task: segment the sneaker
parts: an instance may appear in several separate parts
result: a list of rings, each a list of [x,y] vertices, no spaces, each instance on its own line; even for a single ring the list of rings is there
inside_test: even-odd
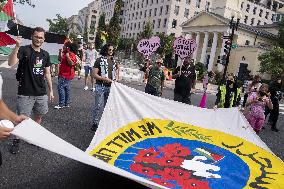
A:
[[[88,90],[88,86],[85,86],[84,89],[85,91]]]
[[[66,108],[70,108],[70,105],[65,105],[67,106],[63,106]]]
[[[278,132],[279,132],[279,129],[275,128],[271,128],[271,131]]]
[[[19,147],[20,139],[13,139],[13,141],[9,151],[11,152],[9,153],[16,154],[19,152]]]
[[[90,89],[93,91],[91,92],[95,92],[95,88]]]
[[[63,106],[57,105],[53,108],[56,109],[61,109],[65,107]]]
[[[81,78],[81,76],[78,76],[78,80],[82,79]]]
[[[97,123],[93,123],[92,127],[91,128],[92,131],[96,131],[98,127],[98,124]]]

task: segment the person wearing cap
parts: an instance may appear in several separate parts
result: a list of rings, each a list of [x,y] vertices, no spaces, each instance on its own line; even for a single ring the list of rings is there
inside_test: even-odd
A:
[[[147,68],[146,73],[147,83],[145,89],[145,93],[147,93],[156,96],[161,96],[163,93],[163,89],[164,85],[165,75],[163,70],[161,67],[163,63],[163,60],[160,58],[156,60],[155,64],[152,65]]]
[[[180,102],[188,104],[191,104],[190,96],[191,94],[191,89],[194,88],[195,88],[196,78],[195,68],[193,64],[190,59],[185,59],[181,68],[179,66],[174,70],[173,74],[173,78],[177,80],[175,80],[174,96],[174,100]]]

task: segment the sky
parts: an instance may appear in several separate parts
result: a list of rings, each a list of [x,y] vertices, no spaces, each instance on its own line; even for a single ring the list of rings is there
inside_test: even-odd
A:
[[[78,14],[78,11],[83,8],[87,6],[89,3],[93,1],[94,0],[32,0],[33,4],[35,4],[35,7],[33,8],[27,5],[23,5],[17,4],[15,6],[15,11],[18,19],[20,19],[24,24],[25,25],[31,27],[40,26],[47,30],[48,30],[49,26],[48,22],[46,21],[47,17],[52,19],[56,17],[56,14],[60,14],[62,16],[67,18],[75,14]]]

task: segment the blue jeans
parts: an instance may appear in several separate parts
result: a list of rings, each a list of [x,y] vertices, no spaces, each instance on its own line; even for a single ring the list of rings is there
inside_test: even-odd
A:
[[[94,95],[95,101],[94,99],[93,114],[93,123],[98,124],[99,124],[100,117],[107,102],[108,97],[110,92],[110,87],[105,86],[100,84],[96,84]]]
[[[71,80],[68,80],[64,78],[60,77],[58,77],[58,86],[57,86],[59,98],[59,106],[63,107],[64,106],[68,106],[70,103],[70,96],[71,84]]]

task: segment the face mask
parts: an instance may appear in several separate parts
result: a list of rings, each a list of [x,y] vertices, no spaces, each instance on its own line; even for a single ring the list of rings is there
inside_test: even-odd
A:
[[[233,81],[229,80],[227,80],[227,84],[230,85],[234,83]]]

